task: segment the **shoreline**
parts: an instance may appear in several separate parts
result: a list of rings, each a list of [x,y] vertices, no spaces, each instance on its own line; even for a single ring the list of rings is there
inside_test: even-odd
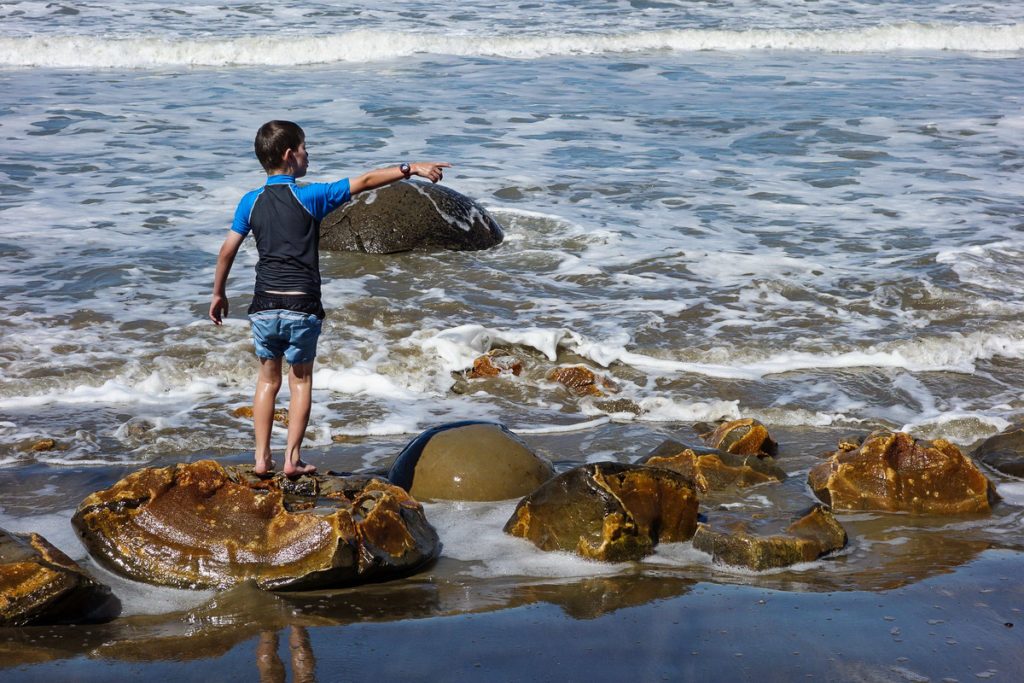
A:
[[[530,549],[490,528],[510,504],[427,503],[428,518],[442,532],[442,557],[417,575],[395,581],[310,593],[267,593],[245,584],[221,593],[174,591],[121,580],[114,593],[132,590],[128,605],[155,607],[154,613],[136,613],[99,625],[7,628],[0,630],[0,670],[5,680],[110,680],[144,673],[182,679],[252,680],[257,676],[257,652],[267,656],[276,641],[283,670],[288,672],[291,630],[308,635],[317,680],[337,680],[348,672],[429,680],[567,680],[636,677],[653,680],[687,677],[789,680],[794,676],[831,680],[964,680],[975,677],[1004,679],[1024,672],[1018,629],[1023,627],[1024,585],[1014,579],[1024,567],[1024,540],[1019,533],[1019,485],[991,516],[936,519],[855,513],[837,515],[852,537],[850,548],[806,566],[761,573],[714,566],[686,543],[664,545],[643,562],[602,565]],[[39,465],[0,470],[0,485],[21,493],[5,501],[4,517],[29,522],[42,519],[59,531],[66,506],[124,476],[124,466],[65,469]],[[678,424],[655,431],[644,425],[608,423],[584,431],[522,436],[532,447],[555,460],[559,470],[615,451],[624,462],[649,451],[660,440],[685,434]],[[808,499],[805,472],[824,446],[849,429],[772,428],[781,445],[777,462],[791,478],[775,488],[754,487],[744,499],[748,505],[793,506]],[[323,469],[378,471],[405,443],[404,437],[342,444],[305,451]],[[87,559],[84,563],[101,581],[119,582]],[[215,458],[225,464],[247,462],[250,452]],[[57,545],[77,542],[69,528]],[[992,477],[1000,485],[1015,484],[1010,477]],[[79,544],[69,554],[81,561]],[[508,557],[510,547],[523,557]]]

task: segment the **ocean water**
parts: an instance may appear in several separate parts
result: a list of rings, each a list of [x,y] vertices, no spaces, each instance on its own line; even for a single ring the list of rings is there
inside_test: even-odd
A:
[[[44,496],[19,494],[0,503],[0,527],[44,526],[81,556],[63,522],[88,489],[134,468],[213,456],[244,463],[251,455],[251,424],[230,412],[250,402],[256,369],[245,317],[256,247],[245,243],[230,278],[231,318],[220,328],[206,320],[216,256],[240,196],[264,179],[251,150],[256,128],[273,117],[295,120],[306,130],[311,181],[326,181],[409,160],[450,161],[444,184],[479,201],[507,231],[503,244],[484,253],[321,254],[327,321],[318,359],[306,458],[316,463],[380,469],[412,435],[443,422],[473,418],[502,421],[558,463],[633,458],[698,421],[752,416],[792,437],[782,449],[798,479],[836,435],[890,427],[968,447],[1024,416],[1024,237],[1024,3],[848,0],[758,1],[363,2],[354,8],[326,2],[47,2],[0,2],[0,472],[39,472]],[[583,363],[615,384],[606,397],[578,397],[544,378],[551,368]],[[492,564],[509,552],[498,535],[476,547],[446,508],[434,509],[454,557],[489,548]],[[474,358],[497,347],[525,361],[520,377],[465,380]],[[514,574],[564,575],[564,566],[533,567],[525,559]],[[1021,521],[1013,512],[989,531],[1006,537]],[[878,586],[868,580],[835,578],[827,586]],[[694,562],[668,550],[668,567]],[[484,578],[502,572],[485,562]],[[31,450],[48,437],[55,448]]]

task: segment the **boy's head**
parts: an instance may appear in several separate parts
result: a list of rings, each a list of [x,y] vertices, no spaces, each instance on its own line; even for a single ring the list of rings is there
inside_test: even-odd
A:
[[[284,166],[284,156],[286,151],[291,150],[296,153],[304,143],[304,131],[296,124],[289,121],[273,120],[262,125],[257,133],[254,146],[256,155],[265,171],[270,172],[281,170]]]

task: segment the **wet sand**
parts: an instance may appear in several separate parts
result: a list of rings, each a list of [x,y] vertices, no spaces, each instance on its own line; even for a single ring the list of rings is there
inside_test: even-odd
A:
[[[904,515],[838,514],[851,537],[849,549],[809,566],[761,574],[713,566],[685,544],[664,548],[647,560],[565,577],[520,573],[485,542],[499,533],[483,525],[505,508],[429,505],[446,547],[436,564],[407,579],[328,592],[268,594],[246,585],[218,594],[196,594],[192,603],[175,609],[163,591],[110,580],[116,594],[135,591],[124,600],[131,614],[102,625],[0,629],[0,679],[7,681],[107,681],[139,676],[171,680],[351,680],[372,678],[418,680],[770,680],[918,681],[1019,680],[1024,673],[1021,630],[1024,626],[1024,533],[1020,532],[1021,509],[1012,495],[991,516],[937,520]],[[117,467],[67,470],[35,467],[0,472],[6,513],[32,522],[47,506],[56,512],[124,475]],[[529,437],[530,444],[556,459],[560,469],[617,445],[624,461],[673,433],[628,425],[607,425],[584,432]],[[783,447],[777,462],[791,477],[775,488],[756,487],[746,500],[787,508],[809,500],[804,481],[815,454],[834,440],[834,432],[773,430]],[[309,451],[309,459],[326,468],[387,463],[374,457],[402,444],[398,439],[339,445],[325,452]],[[480,560],[466,559],[466,545],[456,530],[481,537]],[[1018,483],[991,477],[1010,492]],[[85,561],[102,581],[114,578]],[[222,457],[223,462],[244,462],[244,455]]]

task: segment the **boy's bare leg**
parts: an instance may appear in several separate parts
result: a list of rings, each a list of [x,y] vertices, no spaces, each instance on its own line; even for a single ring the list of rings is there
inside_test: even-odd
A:
[[[276,397],[282,383],[281,373],[282,359],[267,359],[259,358],[260,365],[253,405],[254,429],[256,446],[254,472],[258,475],[263,475],[273,470],[275,466],[270,449],[270,443]]]
[[[310,414],[311,403],[313,361],[292,366],[289,373],[289,383],[290,395],[288,437],[284,470],[285,475],[289,477],[316,472],[316,468],[302,461],[299,454]]]

